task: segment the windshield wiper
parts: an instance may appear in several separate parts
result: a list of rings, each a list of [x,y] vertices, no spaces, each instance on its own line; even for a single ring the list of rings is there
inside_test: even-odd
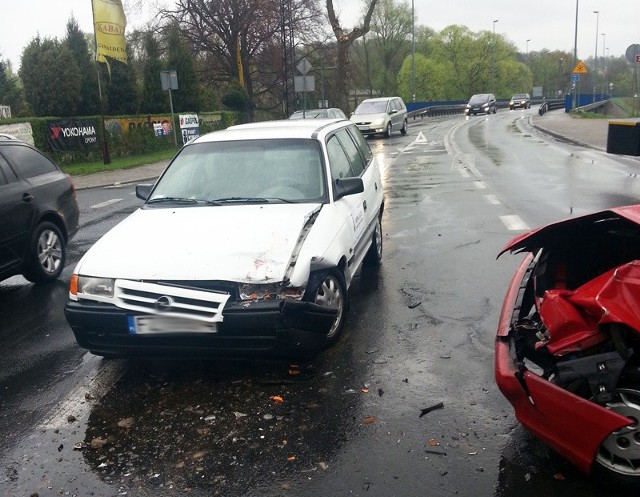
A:
[[[208,201],[213,204],[234,203],[269,203],[273,201],[277,201],[287,203],[294,203],[290,200],[280,198],[272,197],[274,198],[252,197],[228,197],[224,198],[219,198],[214,200]]]
[[[198,203],[199,200],[182,197],[157,197],[147,201],[148,204],[163,203],[178,203],[193,204]]]

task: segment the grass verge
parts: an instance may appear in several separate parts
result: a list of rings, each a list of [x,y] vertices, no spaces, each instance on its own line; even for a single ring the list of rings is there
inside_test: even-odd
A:
[[[72,176],[85,175],[99,172],[134,168],[140,166],[154,163],[160,161],[170,159],[176,154],[176,150],[165,150],[142,156],[123,157],[113,159],[110,164],[104,164],[102,160],[98,161],[62,166],[62,169],[68,174]]]

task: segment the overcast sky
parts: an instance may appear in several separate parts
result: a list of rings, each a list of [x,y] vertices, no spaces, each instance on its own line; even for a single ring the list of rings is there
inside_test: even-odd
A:
[[[482,0],[452,0],[448,1],[414,0],[414,5],[417,25],[426,25],[438,31],[451,24],[461,24],[476,32],[483,30],[493,30],[495,19],[495,31],[514,43],[520,51],[563,50],[573,53],[576,17],[576,4],[579,4],[578,21],[578,58],[585,59],[594,55],[596,48],[596,37],[599,57],[603,55],[603,45],[609,56],[622,56],[630,44],[640,43],[640,0],[634,0]],[[21,52],[35,36],[64,38],[67,20],[73,15],[83,31],[93,32],[91,0],[3,0],[0,30],[0,57],[11,61],[16,71],[19,67]],[[344,27],[352,27],[360,17],[363,0],[333,0]],[[145,0],[124,0],[129,28],[140,27],[145,20],[138,5]],[[411,0],[404,1],[411,7]],[[135,2],[137,9],[131,9]]]

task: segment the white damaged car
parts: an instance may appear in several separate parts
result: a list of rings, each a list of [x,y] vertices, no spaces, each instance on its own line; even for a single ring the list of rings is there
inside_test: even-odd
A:
[[[348,288],[363,263],[379,264],[382,256],[381,220],[384,202],[380,172],[365,139],[353,123],[345,120],[288,120],[240,125],[199,137],[182,148],[154,185],[137,185],[135,194],[146,202],[92,246],[75,267],[65,314],[79,344],[95,354],[104,356],[157,355],[172,357],[188,355],[267,356],[309,359],[340,337],[348,307]]]

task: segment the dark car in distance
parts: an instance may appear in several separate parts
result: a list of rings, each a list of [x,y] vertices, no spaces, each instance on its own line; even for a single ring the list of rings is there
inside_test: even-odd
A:
[[[497,108],[496,97],[490,93],[484,94],[476,94],[471,97],[465,109],[465,112],[467,116],[472,114],[475,115],[479,113],[494,114],[497,112]]]
[[[79,211],[72,179],[54,163],[34,147],[9,135],[3,134],[0,138],[0,281],[19,274],[34,283],[46,283],[57,279],[64,268],[67,242],[77,233],[79,225]]]

